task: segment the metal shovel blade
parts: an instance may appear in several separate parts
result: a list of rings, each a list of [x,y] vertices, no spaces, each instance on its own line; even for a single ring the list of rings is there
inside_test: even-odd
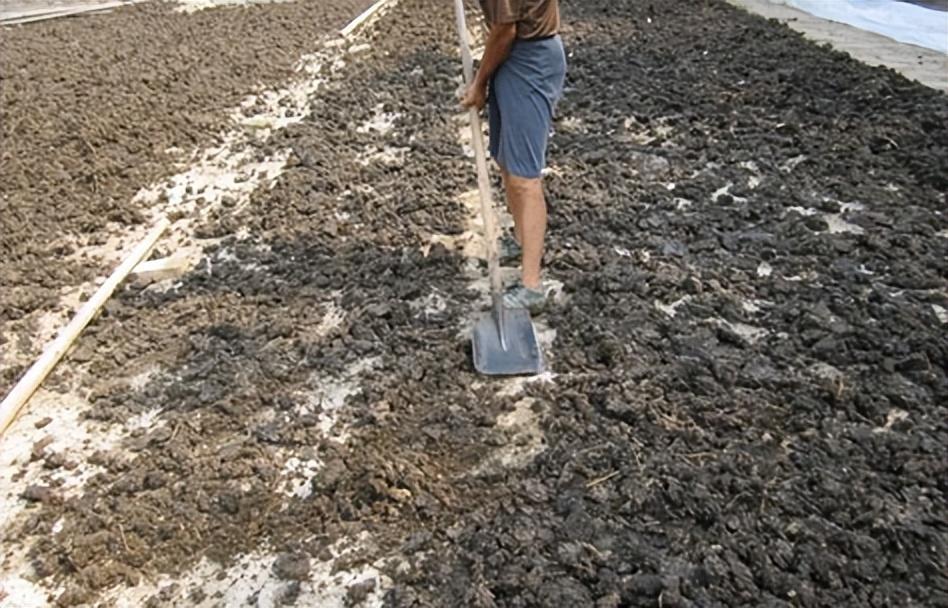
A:
[[[525,375],[536,375],[542,372],[542,354],[534,326],[526,309],[505,309],[500,317],[493,313],[486,313],[474,326],[472,338],[474,368],[481,374],[506,376]],[[498,322],[503,324],[503,343]]]

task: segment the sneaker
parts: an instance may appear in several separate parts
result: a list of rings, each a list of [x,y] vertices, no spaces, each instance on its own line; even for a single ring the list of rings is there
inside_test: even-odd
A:
[[[520,262],[522,254],[522,250],[520,245],[516,240],[512,232],[505,231],[500,239],[499,252],[500,262],[504,264],[512,262]]]
[[[526,309],[533,314],[538,314],[544,311],[548,304],[549,292],[543,285],[539,290],[530,289],[522,285],[518,285],[508,289],[504,295],[504,303],[505,307],[513,309]]]

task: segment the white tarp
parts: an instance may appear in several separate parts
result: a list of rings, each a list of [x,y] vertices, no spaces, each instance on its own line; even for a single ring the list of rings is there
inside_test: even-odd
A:
[[[939,51],[948,54],[948,12],[935,10],[896,0],[770,0],[776,3],[790,6],[822,18],[851,25],[860,29],[874,32],[901,42],[912,44]]]

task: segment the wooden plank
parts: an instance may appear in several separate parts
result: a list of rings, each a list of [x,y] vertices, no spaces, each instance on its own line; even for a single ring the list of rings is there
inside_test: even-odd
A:
[[[135,267],[132,273],[136,280],[146,282],[155,281],[178,277],[188,271],[191,264],[190,260],[184,255],[174,255],[164,258],[142,262]]]
[[[398,1],[396,0],[378,0],[376,2],[346,26],[341,32],[342,36],[348,37],[367,21],[371,17],[384,7],[387,3]]]
[[[70,322],[45,349],[43,353],[0,404],[0,437],[4,433],[30,398],[75,341],[83,330],[112,295],[116,288],[151,251],[169,224],[168,219],[162,219],[128,255],[120,265],[93,295],[90,299],[83,304]]]

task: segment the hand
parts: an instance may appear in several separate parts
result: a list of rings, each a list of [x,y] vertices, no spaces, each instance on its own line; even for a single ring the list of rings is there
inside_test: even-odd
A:
[[[461,105],[465,108],[473,108],[480,110],[486,105],[487,97],[487,86],[474,81],[464,92],[461,99]]]

